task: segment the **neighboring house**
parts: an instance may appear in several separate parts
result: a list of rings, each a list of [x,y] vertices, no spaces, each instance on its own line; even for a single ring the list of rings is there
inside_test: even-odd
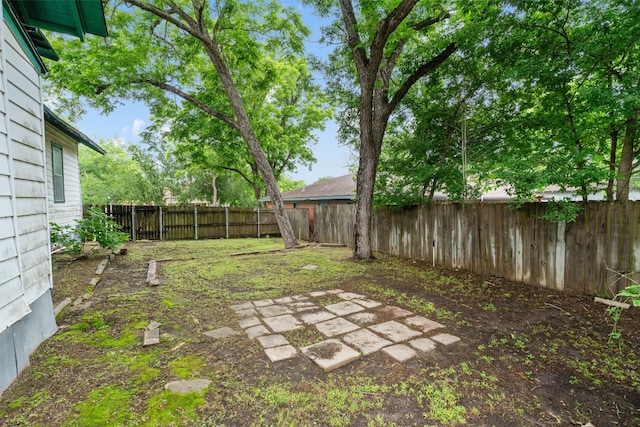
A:
[[[80,189],[80,180],[78,146],[82,144],[101,154],[105,154],[104,150],[87,136],[71,126],[51,111],[48,107],[44,106],[46,157],[47,189],[49,222],[64,226],[76,226],[76,220],[82,220],[83,208]]]
[[[355,202],[356,192],[356,183],[353,173],[339,177],[325,180],[301,187],[301,188],[282,193],[282,196],[285,208],[303,208],[308,209],[309,215],[309,225],[311,230],[313,230],[314,224],[314,208],[317,206],[335,204],[350,204]],[[260,200],[267,203],[268,208],[272,207],[269,198],[264,198]]]
[[[0,347],[0,394],[29,363],[29,356],[40,344],[57,330],[53,311],[51,293],[52,284],[50,246],[47,206],[47,187],[45,129],[41,75],[47,71],[42,58],[57,59],[56,55],[40,29],[51,30],[83,38],[85,33],[106,36],[106,26],[101,0],[66,0],[48,1],[2,0],[3,24],[0,30]]]

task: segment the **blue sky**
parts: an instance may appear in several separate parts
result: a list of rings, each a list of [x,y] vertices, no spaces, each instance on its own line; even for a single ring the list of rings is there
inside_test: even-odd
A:
[[[78,129],[95,140],[118,138],[126,143],[136,143],[140,141],[139,134],[150,121],[148,108],[142,103],[132,102],[125,102],[122,106],[106,116],[101,114],[97,111],[89,109],[76,125]],[[350,150],[337,142],[337,124],[333,121],[328,121],[324,132],[316,132],[318,143],[312,147],[317,162],[309,169],[303,166],[299,166],[297,172],[288,174],[293,179],[303,181],[307,184],[315,182],[318,178],[330,176],[335,177],[349,173]],[[326,56],[327,48],[319,43],[322,20],[313,14],[310,8],[302,5],[297,0],[286,0],[282,2],[299,9],[305,23],[313,32],[308,39],[306,45],[309,52],[319,56]]]

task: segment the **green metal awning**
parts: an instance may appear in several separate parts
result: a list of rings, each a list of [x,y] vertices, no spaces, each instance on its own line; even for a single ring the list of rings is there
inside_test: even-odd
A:
[[[83,41],[86,33],[107,37],[107,29],[101,0],[31,0],[27,1],[21,0],[9,0],[19,14],[22,21],[25,25],[79,37]]]

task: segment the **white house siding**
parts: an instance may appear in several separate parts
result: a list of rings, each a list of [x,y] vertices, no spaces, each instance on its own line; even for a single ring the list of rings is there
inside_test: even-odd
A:
[[[4,19],[0,35],[1,72],[0,85],[0,312],[0,394],[29,362],[29,354],[45,339],[53,334],[56,328],[51,299],[51,265],[47,214],[44,127],[40,76],[26,56]]]
[[[63,133],[50,124],[45,123],[46,157],[47,187],[49,221],[62,226],[68,225],[72,226],[76,225],[76,220],[82,219],[82,205],[80,189],[78,150],[78,144]],[[52,159],[52,142],[62,147],[63,155],[64,188],[65,196],[65,200],[62,204],[54,202],[52,172],[53,174]]]

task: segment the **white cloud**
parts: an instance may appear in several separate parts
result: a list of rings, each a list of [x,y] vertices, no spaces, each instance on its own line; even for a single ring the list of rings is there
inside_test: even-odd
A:
[[[142,120],[138,118],[134,119],[132,129],[131,128],[132,133],[135,137],[139,137],[142,130],[145,124],[146,123]]]

